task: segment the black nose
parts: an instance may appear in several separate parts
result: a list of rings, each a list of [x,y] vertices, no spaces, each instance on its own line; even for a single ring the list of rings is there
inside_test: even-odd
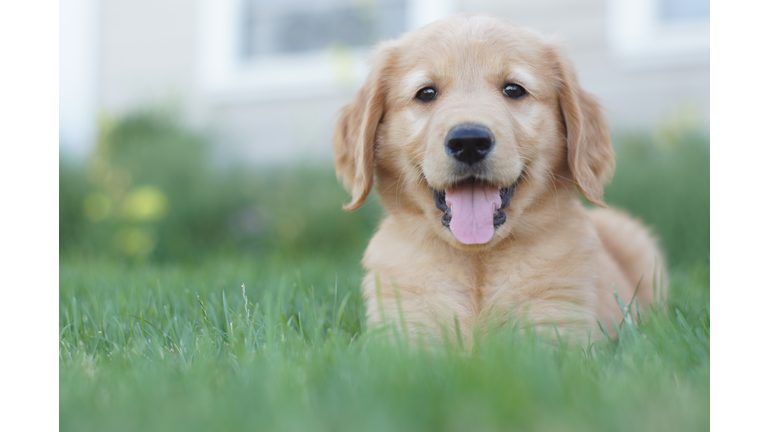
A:
[[[445,145],[446,153],[461,162],[471,165],[482,160],[492,149],[494,142],[493,136],[488,128],[475,124],[462,124],[454,127],[448,134],[446,138]]]

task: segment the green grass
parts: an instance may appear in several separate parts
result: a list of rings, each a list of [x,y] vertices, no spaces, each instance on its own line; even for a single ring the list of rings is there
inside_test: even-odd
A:
[[[361,274],[353,265],[342,269],[331,260],[304,261],[300,265],[278,261],[256,262],[245,260],[208,263],[201,267],[174,265],[133,266],[103,262],[68,263],[61,265],[60,430],[350,430],[575,430],[680,431],[709,429],[709,269],[699,268],[674,274],[668,311],[645,315],[640,328],[624,327],[617,342],[594,343],[591,349],[546,345],[502,331],[470,354],[451,349],[431,351],[375,339],[363,327],[363,305],[357,285]]]
[[[638,326],[623,325],[617,340],[595,342],[587,347],[564,344],[554,346],[507,328],[494,333],[470,353],[451,348],[430,348],[382,338],[365,328],[359,260],[381,210],[374,201],[360,212],[345,214],[339,209],[346,196],[327,167],[286,170],[216,172],[200,166],[199,154],[184,163],[179,149],[199,147],[200,138],[142,117],[114,127],[114,137],[103,141],[104,155],[81,167],[63,162],[60,175],[59,414],[62,431],[275,430],[359,431],[488,430],[557,431],[697,431],[709,429],[709,139],[690,134],[669,147],[655,146],[647,135],[617,137],[618,173],[606,192],[607,201],[639,216],[659,234],[670,264],[671,293],[664,307],[644,313]],[[119,207],[132,187],[151,184],[166,194],[171,207],[163,219],[132,220]],[[124,255],[115,247],[115,235],[127,226],[150,232],[154,245],[148,256]],[[111,198],[113,209],[110,216],[97,222],[83,217],[83,199],[94,192]],[[195,171],[195,193],[176,178],[186,178]],[[111,166],[112,174],[93,175],[97,166]],[[160,175],[167,161],[178,161],[170,174]],[[122,171],[133,184],[114,183]],[[240,224],[243,214],[256,218]]]

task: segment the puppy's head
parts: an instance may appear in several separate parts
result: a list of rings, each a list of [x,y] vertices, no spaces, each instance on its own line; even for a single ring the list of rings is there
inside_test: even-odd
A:
[[[443,20],[406,35],[402,39],[381,45],[376,51],[371,72],[351,102],[343,108],[333,134],[337,172],[353,195],[347,211],[359,207],[372,189],[375,171],[381,200],[391,214],[418,223],[454,245],[494,244],[512,233],[516,222],[531,207],[555,195],[557,190],[575,184],[588,201],[602,206],[603,185],[613,173],[613,153],[605,119],[595,99],[578,86],[573,68],[559,47],[535,33],[504,20],[486,16],[466,15]]]

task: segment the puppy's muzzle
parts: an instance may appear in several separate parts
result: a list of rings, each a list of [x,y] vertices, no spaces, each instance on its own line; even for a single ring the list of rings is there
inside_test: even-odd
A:
[[[481,125],[468,123],[458,125],[452,128],[446,136],[445,145],[445,152],[457,160],[470,166],[483,160],[493,147],[494,143],[494,136],[487,127]]]

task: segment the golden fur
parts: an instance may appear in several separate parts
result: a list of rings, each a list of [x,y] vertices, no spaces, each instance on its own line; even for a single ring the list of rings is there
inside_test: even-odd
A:
[[[559,333],[585,339],[588,332],[598,335],[597,320],[610,332],[623,317],[612,290],[613,285],[624,302],[629,303],[642,276],[636,296],[642,306],[651,303],[654,282],[663,290],[660,277],[663,267],[660,251],[646,228],[623,213],[607,209],[586,210],[577,199],[575,188],[589,201],[602,207],[603,184],[613,175],[614,159],[607,122],[596,99],[579,86],[573,67],[559,47],[538,34],[501,19],[483,15],[463,15],[440,21],[381,45],[374,55],[372,69],[363,86],[342,110],[333,135],[337,172],[353,195],[345,210],[357,209],[375,185],[387,214],[366,250],[363,263],[368,273],[362,282],[370,327],[400,319],[399,300],[409,332],[441,335],[442,328],[454,329],[456,321],[465,341],[473,341],[472,330],[514,320],[524,314],[540,331],[557,327]],[[502,188],[521,178],[506,212],[507,218],[486,245],[461,244],[440,221],[442,212],[436,207],[431,189],[442,190],[456,182],[455,163],[444,151],[445,136],[454,125],[470,122],[482,124],[494,133],[497,144],[485,162],[483,179]],[[503,96],[501,89],[509,81],[523,86],[530,93],[517,101]],[[437,89],[437,97],[427,104],[413,97],[427,84]]]

